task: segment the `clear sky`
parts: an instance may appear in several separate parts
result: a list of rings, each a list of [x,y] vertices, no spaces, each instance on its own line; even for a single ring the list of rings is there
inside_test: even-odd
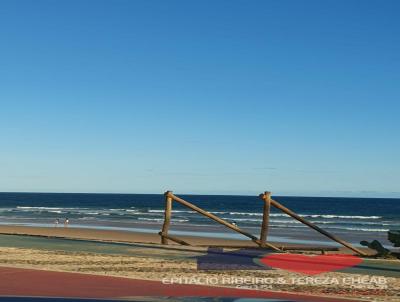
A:
[[[234,1],[196,1],[72,0],[46,1],[1,0],[0,6],[0,191],[103,192],[160,193],[167,189],[182,193],[255,194],[268,189],[280,195],[381,196],[400,197],[400,1]]]

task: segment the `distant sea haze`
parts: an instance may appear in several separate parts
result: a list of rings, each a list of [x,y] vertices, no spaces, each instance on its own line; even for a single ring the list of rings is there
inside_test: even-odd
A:
[[[164,195],[146,194],[80,194],[58,193],[0,193],[0,224],[9,224],[54,227],[54,220],[59,219],[61,224],[67,217],[70,221],[70,227],[83,227],[131,231],[155,232],[159,230],[163,220]],[[386,234],[389,229],[400,229],[400,199],[366,198],[291,197],[273,196],[275,199],[313,223],[356,244],[362,240],[371,240],[378,239],[387,245]],[[189,195],[180,195],[185,199],[231,222],[235,222],[239,226],[253,233],[258,236],[262,220],[262,200],[254,196]],[[218,237],[240,238],[234,234],[210,220],[174,202],[173,209],[172,229],[178,234],[198,235]],[[279,241],[306,243],[307,241],[328,244],[326,239],[285,214],[273,209],[271,213],[270,225],[271,227],[270,238]]]

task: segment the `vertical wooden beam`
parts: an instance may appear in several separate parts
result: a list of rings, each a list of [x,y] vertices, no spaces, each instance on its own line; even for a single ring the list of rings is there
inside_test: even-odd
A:
[[[261,199],[264,201],[263,214],[263,219],[261,229],[260,238],[260,242],[262,247],[265,247],[267,240],[269,224],[269,220],[271,203],[271,192],[266,191],[265,193],[260,195]]]
[[[172,205],[173,198],[169,195],[173,193],[170,191],[168,191],[164,193],[165,199],[165,208],[164,221],[161,234],[161,243],[167,245],[168,243],[168,239],[163,235],[168,236],[168,232],[170,224],[171,219]]]

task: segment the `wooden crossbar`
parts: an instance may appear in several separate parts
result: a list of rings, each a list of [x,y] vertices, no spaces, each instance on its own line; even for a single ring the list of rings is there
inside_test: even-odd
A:
[[[361,250],[356,248],[349,243],[326,231],[314,224],[310,222],[271,198],[271,192],[265,192],[259,197],[264,201],[263,214],[263,219],[259,238],[248,232],[243,230],[237,226],[209,212],[204,210],[189,202],[173,194],[171,190],[164,193],[165,199],[165,206],[164,221],[162,230],[159,234],[161,237],[161,244],[168,244],[168,239],[182,245],[190,245],[190,244],[180,239],[168,235],[168,233],[171,221],[172,209],[172,203],[175,201],[188,208],[196,212],[225,226],[230,229],[247,237],[261,248],[268,248],[280,252],[292,250],[290,247],[278,247],[268,242],[268,235],[270,212],[271,206],[277,208],[291,217],[313,229],[334,241],[362,256],[366,256],[368,255]],[[316,250],[321,250],[320,248],[316,248]]]
[[[334,241],[344,246],[360,255],[365,256],[367,256],[367,254],[351,245],[351,244],[326,231],[312,223],[308,221],[294,212],[284,206],[270,197],[270,192],[264,192],[266,193],[260,195],[261,198],[266,202],[290,216],[300,222],[315,230],[320,233]],[[263,221],[265,219],[265,215],[266,213],[264,211],[264,217]]]
[[[173,200],[191,209],[196,212],[213,220],[249,238],[258,245],[261,246],[267,247],[276,251],[280,251],[282,250],[270,243],[266,242],[262,242],[255,236],[224,220],[215,215],[200,208],[196,206],[191,203],[186,201],[179,197],[174,195],[171,191],[167,191],[164,195],[165,195],[166,202],[164,218],[164,222],[162,230],[162,234],[164,234],[162,238],[162,244],[168,244],[167,237],[171,218],[172,208],[172,202]]]
[[[164,234],[161,232],[157,233],[161,236],[162,240],[164,239],[168,240],[168,239],[182,245],[186,246],[190,246],[190,244],[186,242],[185,241],[175,237],[165,234]]]

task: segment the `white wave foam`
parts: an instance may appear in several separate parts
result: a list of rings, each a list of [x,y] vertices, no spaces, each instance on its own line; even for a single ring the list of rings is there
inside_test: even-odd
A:
[[[321,218],[325,218],[330,219],[334,218],[347,219],[379,219],[383,217],[379,216],[356,216],[338,215],[330,215],[318,214],[315,214],[311,215],[299,215],[304,217]]]
[[[329,221],[315,220],[311,220],[309,221],[315,224],[326,224],[330,225],[334,224],[341,225],[345,224],[354,225],[364,225],[383,226],[396,226],[396,224],[387,223],[383,223],[379,221],[355,221],[349,221],[337,220]]]
[[[238,218],[233,220],[236,222],[239,222],[237,221],[242,222],[240,221],[245,222],[262,222],[262,219],[258,219],[244,218]]]
[[[289,226],[286,224],[275,224],[271,223],[270,226],[270,227],[283,228],[297,228],[295,229],[302,228],[306,228],[308,227],[302,224],[294,226]]]
[[[20,209],[25,209],[30,210],[30,209],[34,210],[38,209],[39,210],[62,210],[67,208],[51,207],[36,207],[22,206],[18,206],[15,208]]]
[[[263,216],[263,214],[261,213],[245,212],[229,212],[230,215],[241,215],[256,216]]]
[[[145,213],[141,212],[133,207],[127,209],[119,208],[103,209],[98,212],[93,210],[93,208],[83,208],[77,207],[73,208],[69,207],[46,207],[42,206],[38,207],[32,206],[17,206],[16,209],[23,210],[30,210],[34,211],[38,210],[45,211],[73,211],[77,213],[83,213],[92,215],[96,215],[100,212],[107,213],[112,212],[116,212],[120,211],[132,214],[134,213],[146,215],[146,213],[164,213],[164,209],[150,209]],[[363,220],[374,219],[374,220],[383,218],[381,216],[373,215],[369,216],[355,215],[347,215],[325,214],[299,214],[299,216],[307,218],[339,219],[356,219]],[[220,211],[211,211],[211,213],[220,215],[243,216],[253,216],[262,217],[263,213],[252,212]],[[197,212],[190,210],[173,210],[173,213],[188,213],[192,214]],[[270,216],[273,217],[289,217],[286,213],[271,213]],[[91,212],[86,212],[89,210]]]
[[[302,223],[296,220],[283,220],[271,219],[271,222],[276,223],[294,224],[300,224]]]
[[[214,211],[210,211],[210,213],[215,214],[229,214],[229,212]]]
[[[151,218],[139,217],[138,220],[150,221],[154,221],[161,222],[165,219]]]
[[[92,216],[90,217],[83,217],[77,219],[79,220],[96,220],[96,218]]]
[[[343,215],[323,214],[299,214],[299,216],[307,218],[315,218],[336,219],[334,218],[343,219],[380,219],[383,217],[379,216],[369,216],[353,215]],[[238,215],[257,216],[263,216],[263,213],[245,212],[229,212],[230,215]],[[284,213],[270,213],[271,218],[272,217],[288,217],[290,216]]]
[[[18,210],[31,210],[36,211],[34,210],[45,211],[59,210],[64,211],[78,211],[78,212],[86,210],[90,210],[90,208],[72,207],[46,207],[40,206],[42,207],[21,206],[18,206],[14,208]]]
[[[163,222],[164,220],[165,219],[157,218],[151,218],[139,217],[138,220],[148,221]],[[174,222],[187,222],[190,220],[186,219],[176,219],[172,218],[171,220]]]
[[[173,208],[172,212],[175,213],[197,213],[197,212],[190,210],[174,210]],[[150,209],[149,211],[148,209],[148,212],[153,213],[163,213],[166,211],[164,210],[154,210]],[[212,213],[214,212],[209,212]]]
[[[360,231],[371,232],[387,232],[390,230],[388,229],[384,229],[368,228],[343,228],[346,230]]]

